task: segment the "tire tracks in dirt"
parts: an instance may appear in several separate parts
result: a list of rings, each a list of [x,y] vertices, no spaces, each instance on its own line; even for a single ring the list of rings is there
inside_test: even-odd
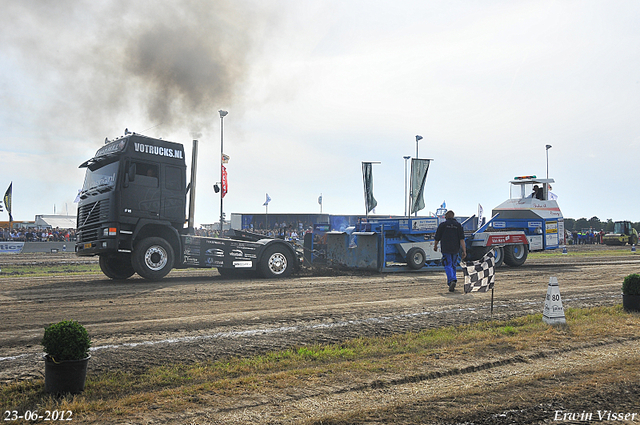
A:
[[[44,278],[3,278],[0,293],[0,357],[25,356],[13,361],[0,361],[0,380],[28,378],[40,369],[39,342],[44,326],[57,320],[76,319],[87,327],[96,347],[113,346],[96,352],[90,367],[97,371],[119,368],[136,368],[176,361],[189,362],[233,356],[244,356],[301,345],[338,342],[362,336],[380,336],[491,319],[501,319],[542,312],[549,276],[557,275],[565,308],[619,304],[622,276],[638,270],[640,258],[619,257],[614,259],[590,261],[561,258],[564,266],[550,265],[544,260],[534,260],[519,268],[501,267],[497,273],[493,316],[490,312],[490,294],[447,293],[442,272],[382,274],[360,273],[325,276],[302,276],[285,280],[223,279],[211,270],[175,271],[158,283],[133,278],[123,282],[110,281],[102,276],[55,276]],[[151,358],[141,367],[139,358]],[[172,344],[157,343],[166,340],[179,341]],[[230,335],[235,337],[208,337],[212,335]],[[273,329],[287,329],[277,333]]]

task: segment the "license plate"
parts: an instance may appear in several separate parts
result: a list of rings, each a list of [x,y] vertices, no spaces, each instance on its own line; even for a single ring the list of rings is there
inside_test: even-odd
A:
[[[91,243],[85,243],[84,245],[84,249],[87,249],[91,248]]]

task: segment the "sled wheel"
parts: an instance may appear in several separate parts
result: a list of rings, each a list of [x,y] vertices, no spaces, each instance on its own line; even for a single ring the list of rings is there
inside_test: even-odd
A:
[[[528,246],[524,244],[517,244],[515,245],[508,245],[504,247],[504,262],[508,265],[514,267],[520,266],[525,263],[528,255]]]
[[[498,267],[502,266],[504,261],[504,256],[505,256],[503,247],[496,247],[495,250],[495,266]]]
[[[418,247],[413,247],[407,252],[406,259],[408,267],[415,270],[421,269],[425,265],[426,257],[424,250]]]

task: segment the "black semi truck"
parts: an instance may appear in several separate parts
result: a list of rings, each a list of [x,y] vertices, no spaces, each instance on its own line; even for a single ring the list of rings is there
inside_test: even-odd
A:
[[[300,266],[298,255],[293,246],[284,240],[268,238],[246,232],[230,231],[227,237],[216,238],[196,236],[194,230],[195,196],[198,141],[193,142],[190,182],[188,184],[184,145],[125,131],[125,135],[113,140],[105,140],[105,145],[98,150],[94,157],[81,164],[79,168],[86,168],[84,184],[79,196],[77,219],[77,240],[75,249],[78,256],[98,256],[101,269],[107,277],[119,280],[130,278],[135,273],[149,280],[160,280],[174,268],[217,268],[221,275],[231,275],[244,271],[255,271],[268,278],[288,276]],[[190,195],[187,216],[187,195]]]

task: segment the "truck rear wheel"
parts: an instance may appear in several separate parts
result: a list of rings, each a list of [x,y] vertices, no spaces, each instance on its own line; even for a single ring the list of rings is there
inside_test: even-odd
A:
[[[406,259],[408,267],[414,270],[420,269],[425,266],[426,256],[424,250],[418,247],[413,247],[407,252]]]
[[[131,263],[131,255],[122,254],[110,255],[104,254],[99,256],[99,264],[102,271],[109,278],[116,280],[123,280],[127,279],[133,275],[135,271]]]
[[[522,244],[517,244],[515,245],[506,245],[504,248],[504,262],[508,265],[514,267],[520,266],[525,263],[528,255],[528,245]]]
[[[293,263],[293,258],[291,253],[286,248],[278,246],[273,246],[266,249],[259,264],[258,268],[261,274],[265,278],[278,278],[285,277],[291,274]]]
[[[135,247],[132,257],[132,265],[135,271],[141,276],[149,280],[160,280],[170,272],[174,264],[174,252],[172,247],[165,239],[157,237],[152,237],[141,240]]]

